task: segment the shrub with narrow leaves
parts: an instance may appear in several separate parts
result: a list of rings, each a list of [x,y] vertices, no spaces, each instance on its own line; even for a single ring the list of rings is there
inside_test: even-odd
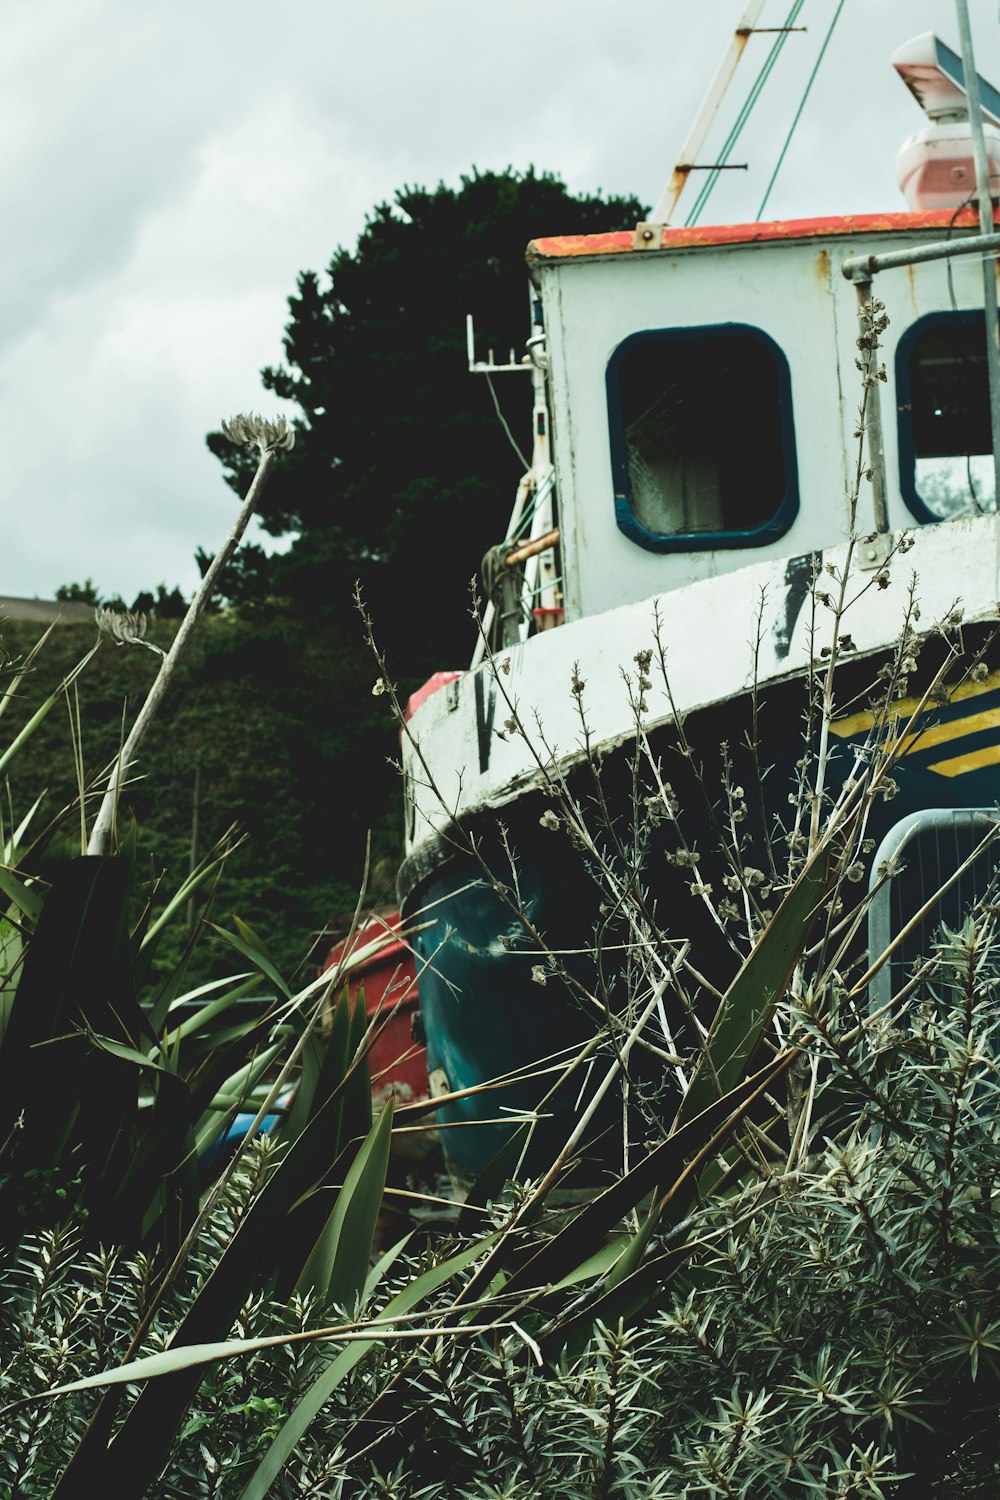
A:
[[[412,1344],[376,1343],[320,1411],[270,1495],[322,1497],[393,1496],[403,1500],[571,1496],[578,1500],[692,1497],[992,1496],[1000,1483],[992,1434],[1000,1391],[1000,1231],[994,1201],[1000,1167],[1000,1027],[995,919],[987,913],[947,940],[908,1012],[873,1035],[847,1007],[802,1013],[820,1063],[816,1149],[803,1166],[764,1175],[697,1212],[689,1234],[698,1251],[657,1311],[630,1329],[600,1326],[584,1350],[539,1364],[531,1345],[544,1339],[546,1308],[537,1302],[496,1335],[444,1334]],[[143,1262],[77,1252],[52,1234],[37,1241],[4,1308],[5,1397],[50,1387],[122,1356],[142,1310]],[[273,1348],[223,1362],[207,1372],[156,1491],[164,1495],[239,1496],[284,1418],[336,1350],[322,1343]],[[11,1494],[40,1498],[95,1401],[89,1391],[8,1414],[2,1442]],[[221,1201],[177,1298],[183,1301],[256,1187],[253,1153]],[[242,1338],[322,1325],[323,1308],[298,1300],[281,1306],[258,1296],[242,1310],[233,1333]],[[386,1284],[400,1288],[446,1252],[429,1246],[422,1261],[399,1257]],[[394,1422],[366,1430],[363,1418],[376,1400],[393,1402]],[[151,1350],[177,1310],[175,1303],[158,1319],[144,1346]]]

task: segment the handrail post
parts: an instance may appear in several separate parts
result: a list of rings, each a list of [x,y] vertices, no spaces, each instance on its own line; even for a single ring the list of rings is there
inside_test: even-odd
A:
[[[967,0],[956,0],[956,10],[969,112],[970,131],[974,154],[980,229],[983,235],[992,233],[994,227],[989,168],[985,145],[978,74],[976,69]],[[983,263],[984,309],[990,407],[991,437],[994,471],[994,506],[1000,506],[1000,321],[998,317],[996,266],[992,258],[987,256]]]

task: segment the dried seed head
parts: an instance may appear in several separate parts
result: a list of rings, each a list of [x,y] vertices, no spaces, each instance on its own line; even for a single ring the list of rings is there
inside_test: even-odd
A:
[[[95,618],[98,629],[109,637],[119,646],[127,645],[142,646],[165,658],[166,653],[157,645],[146,640],[147,618],[144,613],[127,610],[117,610],[108,606],[100,606],[95,611]]]
[[[548,981],[548,975],[544,967],[540,965],[532,966],[530,977],[532,982],[541,986],[545,986]]]
[[[989,674],[988,668],[985,663],[979,661],[972,669],[970,673],[970,679],[974,682],[980,682],[985,680]]]
[[[294,446],[295,434],[284,416],[269,420],[253,412],[245,414],[239,414],[221,423],[223,435],[231,442],[239,446],[249,448],[256,447],[261,454],[281,450],[289,450]]]
[[[560,826],[560,820],[557,814],[551,809],[547,809],[539,818],[539,825],[543,828],[552,831],[558,830]]]
[[[700,857],[697,851],[680,848],[672,853],[668,852],[664,855],[668,863],[678,868],[693,868],[698,864]]]

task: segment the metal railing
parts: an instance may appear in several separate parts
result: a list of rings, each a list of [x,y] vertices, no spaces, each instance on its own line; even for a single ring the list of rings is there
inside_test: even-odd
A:
[[[983,896],[1000,871],[1000,837],[984,843],[991,829],[1000,828],[1000,812],[995,808],[935,808],[919,810],[903,818],[888,832],[874,855],[869,882],[868,949],[870,962],[875,962],[909,925],[913,925],[869,983],[869,1001],[872,1011],[887,1006],[904,975],[908,976],[915,961],[928,956],[941,923],[957,928],[974,902]],[[887,864],[891,873],[884,879]]]

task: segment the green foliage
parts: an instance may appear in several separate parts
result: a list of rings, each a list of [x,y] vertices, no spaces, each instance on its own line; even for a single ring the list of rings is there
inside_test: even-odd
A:
[[[547,1497],[787,1496],[984,1497],[997,1493],[992,1433],[1000,1390],[1000,1246],[995,1205],[1000,1157],[996,920],[986,915],[948,939],[904,1027],[859,1028],[853,1011],[800,1015],[822,1069],[818,1101],[826,1137],[803,1168],[753,1183],[696,1211],[688,1230],[694,1253],[656,1309],[629,1329],[600,1325],[583,1351],[540,1367],[525,1336],[545,1333],[536,1310],[511,1306],[497,1286],[493,1333],[461,1332],[403,1343],[371,1341],[333,1356],[330,1344],[275,1346],[239,1354],[205,1373],[155,1492],[181,1495],[193,1472],[212,1473],[213,1494],[438,1497],[457,1495]],[[53,1250],[51,1236],[41,1241],[4,1313],[8,1393],[30,1392],[97,1369],[128,1342],[142,1273],[122,1261],[110,1280],[99,1256]],[[8,1413],[7,1465],[20,1464],[22,1495],[45,1495],[67,1435],[80,1432],[95,1397],[85,1392]],[[257,1298],[237,1314],[231,1330],[241,1340],[323,1323],[319,1304],[295,1299],[283,1306]],[[298,1402],[309,1412],[288,1477],[269,1488],[245,1488]],[[429,1260],[403,1256],[382,1272],[388,1300],[419,1280],[430,1296]],[[444,1264],[439,1282],[455,1305],[455,1283],[471,1286],[485,1242],[475,1240],[463,1258]],[[395,1401],[395,1424],[371,1427],[372,1402]],[[512,1204],[500,1197],[492,1215],[502,1225]],[[142,1347],[153,1350],[167,1325],[159,1322]],[[255,1176],[256,1152],[245,1162],[239,1182]],[[844,1119],[845,1089],[855,1106]]]
[[[9,1301],[28,1321],[17,1326],[36,1360],[28,1392],[47,1368],[38,1352],[53,1331],[41,1325],[43,1293],[63,1280],[68,1247],[77,1245],[109,1285],[111,1262],[101,1247],[113,1242],[142,1260],[144,1299],[118,1357],[133,1355],[165,1309],[175,1309],[167,1349],[152,1364],[161,1378],[144,1386],[123,1417],[118,1388],[102,1396],[89,1422],[59,1427],[60,1452],[39,1457],[35,1441],[49,1423],[35,1412],[11,1433],[11,1494],[141,1493],[156,1477],[203,1374],[188,1348],[225,1340],[248,1296],[277,1287],[286,1299],[297,1283],[352,1305],[363,1290],[387,1170],[392,1105],[372,1128],[364,1008],[341,998],[328,1036],[321,1031],[321,999],[290,993],[257,935],[238,918],[230,942],[261,977],[274,979],[282,1001],[241,1022],[223,1013],[248,989],[245,975],[181,995],[186,957],[167,979],[152,978],[149,960],[169,923],[206,884],[226,851],[216,851],[160,913],[148,909],[133,927],[128,918],[135,839],[124,839],[119,855],[70,859],[47,878],[19,872],[15,838],[6,849],[2,990],[4,1024],[0,1052],[0,1232],[9,1255],[30,1244],[40,1224],[42,1267],[26,1307],[8,1278]],[[223,1249],[178,1309],[174,1296],[191,1266],[191,1240],[209,1227],[218,1238],[212,1187],[200,1173],[201,1159],[284,1053],[290,1054],[268,1093],[272,1104],[301,1052],[309,1049],[316,1067],[298,1080],[295,1136],[278,1160],[258,1149],[238,1216],[222,1235]],[[89,1297],[76,1286],[69,1314],[55,1308],[57,1353],[49,1366],[74,1388],[76,1327],[88,1310]],[[27,1488],[28,1470],[45,1475],[41,1492]],[[243,1408],[257,1416],[267,1405],[250,1396]],[[240,1174],[239,1155],[222,1200]],[[146,980],[142,1004],[136,977]]]
[[[55,592],[55,598],[60,601],[85,603],[97,606],[102,602],[102,595],[92,579],[88,577],[82,583],[72,582],[58,586]]]
[[[229,910],[258,914],[281,971],[291,975],[330,914],[353,907],[370,825],[384,819],[374,850],[376,860],[396,851],[400,818],[383,814],[397,788],[386,758],[395,746],[391,727],[372,707],[369,667],[328,636],[316,636],[275,605],[251,610],[229,610],[203,619],[173,692],[168,694],[122,801],[122,823],[134,816],[138,831],[137,882],[145,889],[165,873],[168,886],[177,886],[189,869],[196,780],[199,794],[199,851],[205,851],[235,823],[249,836],[227,864],[214,901],[220,922]],[[58,685],[95,638],[88,626],[62,625],[53,631],[18,686],[3,721],[12,737],[50,693],[57,693],[54,706],[32,736],[31,753],[18,755],[6,770],[11,791],[0,818],[14,827],[40,794],[46,794],[34,826],[39,831],[76,796],[71,722]],[[90,776],[109,763],[120,745],[123,705],[141,703],[158,667],[153,653],[116,648],[105,640],[77,682],[83,761]],[[29,857],[28,868],[48,876],[79,852],[79,839],[68,822],[53,827]],[[202,943],[189,974],[192,983],[226,972],[231,962],[217,945]],[[165,933],[156,962],[164,974],[178,961],[187,937],[182,920]],[[11,654],[25,656],[35,640],[32,629],[12,621],[4,627]],[[148,638],[168,646],[175,628],[171,619],[152,623]],[[344,759],[356,758],[350,795],[342,794]],[[360,701],[366,718],[350,717],[341,706]],[[356,747],[364,736],[373,753],[362,761]]]
[[[205,917],[200,907],[233,844],[226,840],[198,865],[169,900],[154,892],[135,920],[130,914],[136,847],[135,829],[119,837],[116,855],[27,860],[31,813],[2,839],[0,957],[0,1242],[12,1257],[41,1233],[42,1269],[27,1314],[31,1348],[39,1344],[40,1295],[61,1280],[70,1243],[110,1277],[106,1244],[142,1258],[145,1305],[138,1313],[119,1358],[139,1346],[190,1270],[192,1240],[211,1226],[216,1192],[202,1165],[238,1110],[253,1106],[261,1120],[291,1076],[297,1059],[307,1050],[315,1066],[298,1079],[295,1132],[279,1161],[257,1154],[252,1185],[204,1282],[190,1289],[159,1362],[164,1378],[145,1386],[120,1421],[120,1392],[103,1395],[88,1424],[60,1430],[62,1451],[43,1468],[60,1497],[143,1488],[154,1479],[202,1376],[187,1347],[225,1339],[248,1295],[276,1286],[285,1298],[298,1283],[352,1304],[362,1291],[385,1181],[392,1116],[391,1101],[372,1128],[365,1011],[342,997],[328,1035],[322,1029],[323,996],[287,986],[259,936],[236,916],[234,934],[218,929],[252,972],[184,991],[185,974]],[[14,733],[2,760],[8,771],[32,747],[60,693],[56,688]],[[35,1438],[48,1424],[41,1414],[16,1429],[11,1493],[22,1494]],[[172,922],[182,922],[190,903],[196,915],[192,933],[177,962],[157,973],[154,962]],[[64,1354],[52,1367],[73,1375],[68,1336],[89,1300],[80,1292],[70,1315],[56,1313]],[[279,997],[245,1018],[233,1013],[234,1003],[263,980],[273,983]],[[73,759],[84,791],[79,712],[71,715]],[[80,663],[62,681],[67,698],[81,674]],[[0,705],[27,679],[30,656]],[[29,854],[48,855],[45,835]],[[266,1077],[266,1103],[254,1092]],[[72,826],[76,811],[70,804],[63,816]],[[239,1152],[228,1178],[239,1177]]]
[[[157,585],[155,593],[148,591],[142,591],[133,602],[131,607],[133,611],[140,612],[159,620],[183,618],[187,608],[187,602],[178,587],[167,588],[166,584],[162,582]]]

